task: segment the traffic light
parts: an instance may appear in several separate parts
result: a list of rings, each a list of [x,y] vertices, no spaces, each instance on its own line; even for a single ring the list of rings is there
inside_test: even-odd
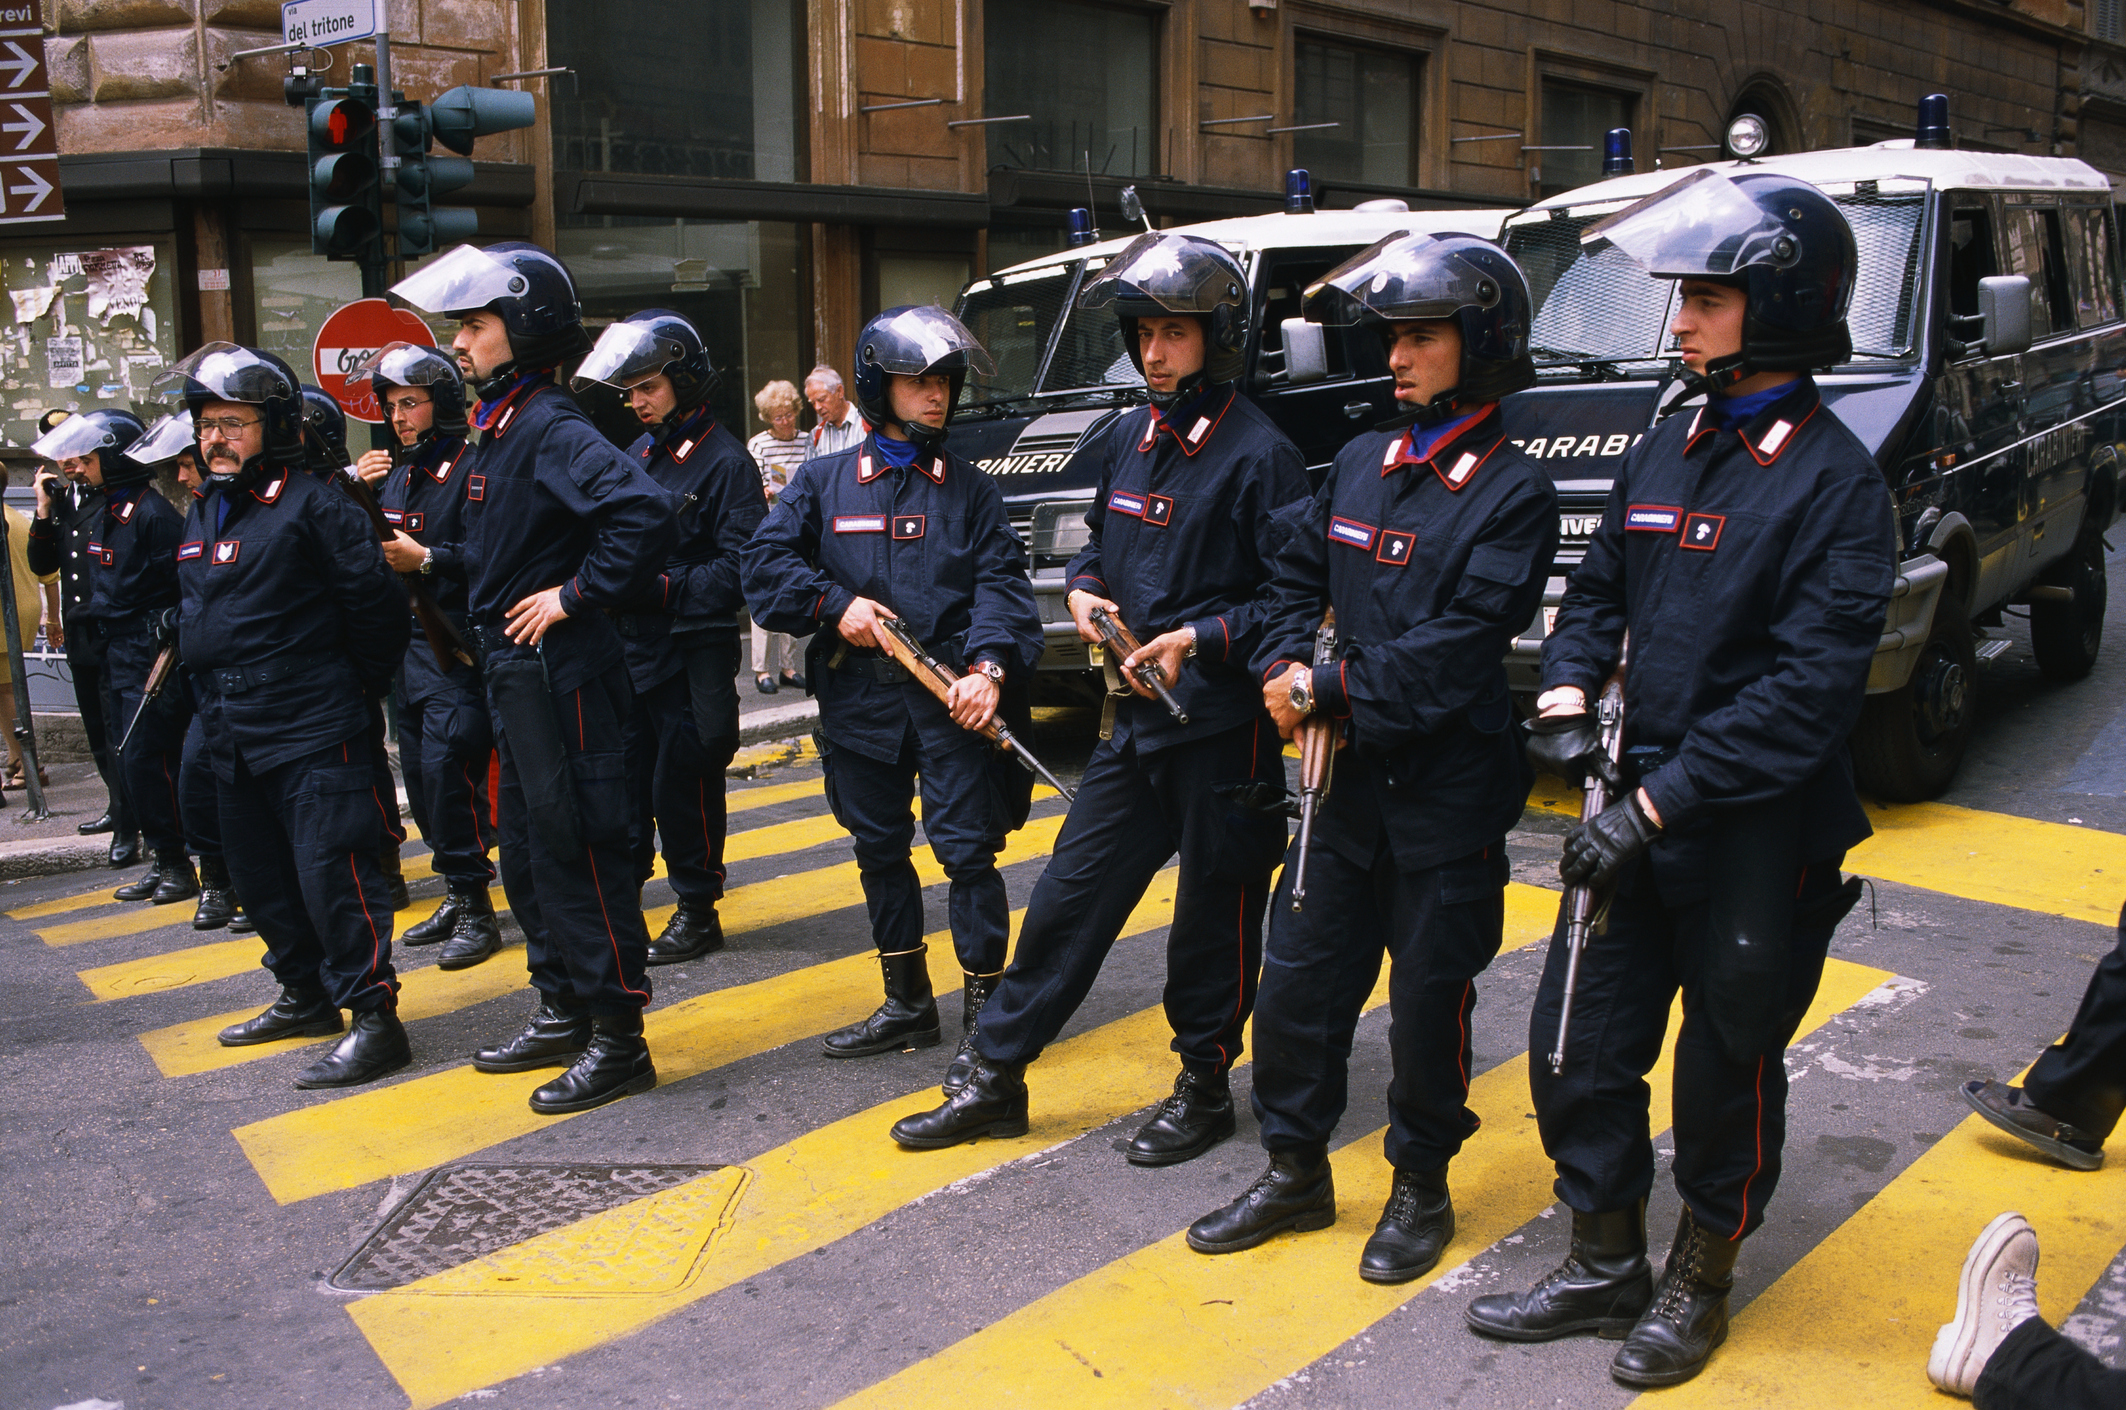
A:
[[[434,138],[453,152],[469,156],[478,137],[529,127],[535,122],[536,106],[532,94],[514,91],[462,85],[437,97],[429,107]]]
[[[307,106],[308,168],[313,252],[340,259],[360,259],[378,238],[382,228],[381,193],[378,168],[378,133],[375,106],[356,97],[344,96],[317,101]]]
[[[434,196],[469,185],[474,177],[474,163],[467,157],[430,155],[434,132],[431,111],[418,101],[400,101],[393,121],[392,136],[397,163],[394,178],[397,207],[398,254],[403,260],[424,256],[447,244],[470,239],[477,231],[477,213],[461,208],[433,209]]]

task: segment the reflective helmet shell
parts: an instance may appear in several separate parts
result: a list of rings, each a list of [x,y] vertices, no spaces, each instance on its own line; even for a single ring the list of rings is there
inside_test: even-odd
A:
[[[130,452],[147,433],[143,423],[130,412],[116,409],[97,409],[71,415],[37,440],[31,449],[42,458],[56,462],[95,454],[98,458],[99,474],[104,486],[113,487],[144,482],[152,478],[151,463],[134,457]]]
[[[308,467],[313,473],[328,476],[352,464],[347,445],[345,413],[336,400],[316,386],[304,384],[301,389],[304,411],[305,439]]]
[[[579,392],[596,381],[627,391],[649,377],[662,374],[671,381],[678,411],[688,411],[704,403],[722,381],[697,327],[684,316],[668,309],[644,309],[608,327],[571,380],[571,387]]]
[[[155,380],[155,390],[180,396],[195,419],[207,403],[220,402],[258,406],[264,425],[263,459],[282,466],[299,466],[305,462],[304,417],[299,379],[283,360],[263,350],[221,342],[206,345],[178,362]]]
[[[1167,315],[1195,316],[1206,332],[1206,363],[1201,380],[1213,383],[1237,380],[1243,370],[1248,329],[1247,278],[1237,258],[1218,243],[1199,236],[1149,231],[1138,237],[1087,283],[1076,300],[1082,309],[1112,307],[1119,321],[1127,354],[1141,374],[1143,370],[1136,326],[1140,318]]]
[[[347,377],[349,387],[367,382],[381,402],[388,387],[417,387],[429,391],[434,408],[432,434],[460,438],[467,433],[465,386],[456,364],[449,355],[433,347],[400,341],[385,345],[365,359]]]
[[[888,375],[915,376],[941,372],[949,376],[951,392],[947,412],[947,426],[961,393],[970,364],[988,376],[995,368],[985,348],[953,314],[935,306],[903,306],[884,311],[869,321],[859,333],[852,379],[853,397],[867,422],[875,428],[899,424],[910,440],[928,448],[943,439],[943,429],[902,422],[893,412],[888,391]]]
[[[1523,273],[1509,255],[1492,241],[1459,232],[1430,235],[1399,232],[1352,257],[1307,288],[1304,307],[1308,320],[1331,325],[1365,324],[1376,327],[1386,342],[1392,343],[1392,324],[1407,321],[1453,319],[1462,339],[1458,386],[1433,402],[1444,410],[1496,400],[1535,383],[1529,345],[1533,301]]]

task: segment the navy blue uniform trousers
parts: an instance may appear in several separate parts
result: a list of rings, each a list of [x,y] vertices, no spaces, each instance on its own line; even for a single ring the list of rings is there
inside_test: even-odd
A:
[[[714,677],[723,687],[713,707],[717,716],[704,724],[697,717],[688,673],[683,671],[634,696],[630,744],[638,752],[630,767],[633,816],[631,833],[638,880],[647,880],[660,847],[665,858],[667,878],[681,900],[710,908],[724,894],[726,829],[725,772],[738,748],[739,726],[735,681],[740,649],[736,639],[686,647],[711,657]]]
[[[398,986],[391,958],[393,916],[389,892],[376,858],[389,833],[385,801],[378,792],[375,747],[366,729],[350,739],[256,773],[238,755],[231,779],[219,782],[219,818],[226,862],[234,885],[267,948],[264,964],[285,987],[323,988],[338,1007],[358,1011],[394,1006]]]
[[[67,619],[66,660],[93,760],[108,792],[114,837],[127,837],[137,832],[116,751],[119,735],[110,732],[106,675],[107,647],[102,623],[84,616]]]
[[[2126,1107],[2126,908],[2121,911],[2118,946],[2097,965],[2066,1038],[2042,1053],[2023,1085],[2030,1101],[2046,1114],[2073,1125],[2099,1141],[2110,1137]]]
[[[145,621],[129,624],[99,623],[109,638],[103,684],[107,693],[106,722],[113,750],[122,740],[126,745],[119,762],[133,816],[147,848],[156,852],[184,850],[185,836],[181,818],[180,779],[185,736],[192,713],[191,699],[182,682],[173,678],[147,708],[129,740],[124,735],[142,701],[146,682],[160,648]]]
[[[1164,1008],[1175,1037],[1171,1045],[1186,1065],[1223,1073],[1239,1058],[1244,1027],[1253,1009],[1270,875],[1285,844],[1285,820],[1237,810],[1211,791],[1214,784],[1281,777],[1281,741],[1265,719],[1143,754],[1129,741],[1102,740],[1089,760],[1048,865],[1033,888],[1010,969],[983,1010],[976,1048],[991,1062],[1028,1062],[1039,1056],[1081,1005],[1122,928],[1159,871],[1179,853],[1173,922],[1169,928]]]
[[[2040,1318],[2028,1319],[2013,1330],[1988,1359],[1973,1391],[1972,1402],[1977,1410],[2115,1410],[2126,1403],[2126,1372],[2111,1369],[2079,1344],[2063,1336]]]
[[[224,852],[219,817],[218,786],[205,741],[203,719],[195,713],[185,733],[179,783],[183,828],[188,845],[202,860],[222,858]]]
[[[962,730],[947,748],[924,747],[911,724],[897,759],[888,763],[831,743],[821,744],[827,797],[836,821],[851,833],[875,943],[880,953],[909,952],[924,944],[922,886],[911,856],[914,827],[912,804],[920,778],[924,831],[933,854],[949,879],[948,922],[961,967],[970,974],[993,974],[1003,970],[1009,939],[1009,907],[1004,882],[994,863],[1006,831],[1003,799],[988,777],[990,746],[979,736]]]
[[[1554,1192],[1568,1207],[1588,1214],[1624,1209],[1649,1195],[1655,1174],[1646,1077],[1660,1056],[1672,1004],[1680,988],[1683,1016],[1677,1039],[1673,1081],[1674,1178],[1680,1194],[1702,1226],[1719,1236],[1741,1239],[1758,1227],[1781,1174],[1788,1085],[1783,1052],[1816,994],[1835,922],[1813,925],[1801,914],[1839,889],[1842,854],[1806,867],[1798,881],[1787,980],[1776,1041],[1746,1063],[1730,1059],[1706,1016],[1697,980],[1708,935],[1708,901],[1666,903],[1644,858],[1624,874],[1610,903],[1606,930],[1590,937],[1580,965],[1564,1073],[1553,1076],[1547,1057],[1530,1063],[1531,1087],[1544,1147],[1558,1169]],[[1554,1046],[1567,958],[1561,910],[1530,1021],[1529,1053],[1547,1055]]]
[[[629,850],[629,801],[624,740],[630,691],[624,667],[618,661],[582,686],[552,696],[580,814],[584,846],[575,856],[555,856],[539,829],[531,827],[512,743],[506,728],[496,730],[501,766],[498,826],[502,881],[509,904],[525,935],[531,982],[543,997],[568,1009],[608,1017],[624,1016],[648,1005],[652,991],[644,969],[648,939]]]
[[[399,759],[411,814],[432,851],[432,869],[456,890],[483,890],[497,873],[487,856],[494,832],[488,790],[489,761],[494,749],[494,733],[478,677],[462,666],[445,676],[439,673],[425,638],[415,637],[399,679]]]

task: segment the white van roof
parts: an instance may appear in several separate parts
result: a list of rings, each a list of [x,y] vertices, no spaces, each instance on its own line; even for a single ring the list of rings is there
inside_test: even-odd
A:
[[[2014,191],[2111,193],[2109,178],[2078,159],[1960,150],[1916,149],[1910,139],[1898,139],[1869,146],[1780,155],[1749,162],[1729,161],[1688,165],[1618,177],[1578,188],[1540,201],[1529,209],[1541,210],[1611,201],[1631,201],[1647,196],[1700,169],[1730,173],[1771,172],[1799,178],[1818,185],[1869,180],[1927,180],[1937,189],[1990,189]]]
[[[1344,245],[1362,248],[1400,231],[1429,234],[1456,232],[1497,239],[1504,219],[1514,212],[1501,209],[1450,209],[1417,211],[1322,210],[1298,216],[1279,212],[1171,227],[1164,232],[1196,235],[1218,242],[1239,255],[1258,249]],[[1088,256],[1113,256],[1143,232],[1140,227],[1094,244],[1061,250],[996,272],[991,278],[1077,261]]]

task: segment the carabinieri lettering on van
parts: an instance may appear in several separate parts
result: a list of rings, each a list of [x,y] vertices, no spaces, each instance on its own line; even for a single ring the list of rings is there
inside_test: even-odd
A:
[[[1623,454],[1643,437],[1643,432],[1635,436],[1629,433],[1593,434],[1583,437],[1568,434],[1555,437],[1538,437],[1528,441],[1516,440],[1511,443],[1531,459],[1571,457],[1615,457]]]

